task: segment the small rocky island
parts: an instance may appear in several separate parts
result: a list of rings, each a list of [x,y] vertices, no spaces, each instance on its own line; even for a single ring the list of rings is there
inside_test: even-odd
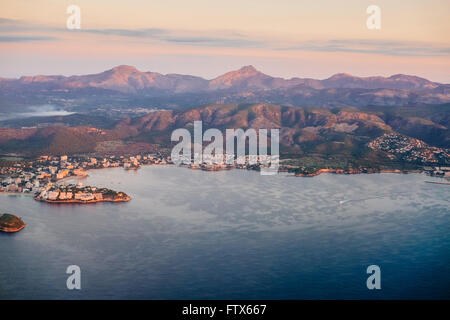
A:
[[[132,200],[129,196],[123,192],[119,192],[105,188],[99,188],[90,186],[68,185],[59,186],[55,185],[49,189],[36,194],[34,198],[35,200],[50,203],[80,203],[84,204],[102,202],[126,202]]]
[[[21,230],[25,227],[25,223],[18,217],[14,215],[5,213],[6,214],[0,214],[0,231],[5,232],[11,233],[20,231]]]

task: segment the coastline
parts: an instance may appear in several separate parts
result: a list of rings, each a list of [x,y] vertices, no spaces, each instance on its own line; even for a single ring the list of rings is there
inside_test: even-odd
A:
[[[24,224],[18,228],[5,228],[1,226],[0,225],[0,230],[1,232],[10,233],[15,233],[20,231],[25,228],[26,224]]]
[[[425,181],[425,183],[435,184],[444,185],[450,185],[450,183],[437,182],[429,181]]]
[[[379,173],[410,174],[414,173],[419,174],[428,173],[428,171],[423,169],[417,168],[404,170],[391,168],[388,167],[384,169],[374,168],[354,168],[340,169],[324,168],[313,170],[307,168],[295,166],[280,166],[278,173],[287,173],[287,176],[298,177],[305,177],[310,178],[325,173],[346,175],[355,174],[372,174]],[[75,204],[88,204],[102,202],[111,202],[115,203],[122,202],[127,202],[131,200],[130,197],[118,199],[95,199],[89,200],[73,199],[55,200],[43,199],[35,193],[29,192],[22,192],[0,191],[0,194],[32,196],[36,201],[58,204],[72,203]],[[210,172],[223,171],[238,169],[258,172],[260,167],[248,166],[228,166],[213,165],[197,166],[193,165],[187,166],[181,165],[176,167]],[[64,186],[67,182],[74,183],[82,181],[89,177],[89,173],[93,170],[108,169],[118,169],[124,167],[118,166],[113,166],[109,167],[93,167],[86,169],[84,175],[68,175],[53,182],[58,186]],[[128,168],[123,168],[127,171],[137,172],[141,167],[164,166],[174,166],[174,164],[169,162],[163,163],[148,163],[142,164],[138,167]],[[436,176],[445,180],[449,181],[448,177]],[[442,184],[449,184],[447,183],[439,183]],[[435,176],[431,174],[430,176]]]
[[[368,170],[365,172],[361,170],[356,169],[352,170],[336,169],[319,169],[314,172],[306,174],[307,173],[294,173],[295,178],[296,177],[312,177],[317,176],[321,174],[327,173],[336,174],[342,174],[346,175],[353,174],[376,174],[383,173],[404,174],[419,173],[423,173],[423,171],[419,170],[406,170],[392,169],[372,170]]]
[[[25,228],[26,225],[21,218],[16,216],[12,214],[4,213],[5,214],[0,214],[0,230],[1,232],[12,233],[18,232]]]
[[[131,200],[131,197],[127,196],[129,197],[117,199],[103,199],[99,200],[95,199],[91,200],[80,200],[76,199],[64,200],[54,200],[42,199],[34,196],[34,200],[42,202],[50,203],[55,204],[65,204],[69,203],[76,204],[88,204],[104,202],[111,202],[115,203],[122,202],[127,202]]]
[[[4,191],[0,191],[0,194],[11,195],[17,195],[30,196],[34,197],[34,194],[31,192],[16,192]]]

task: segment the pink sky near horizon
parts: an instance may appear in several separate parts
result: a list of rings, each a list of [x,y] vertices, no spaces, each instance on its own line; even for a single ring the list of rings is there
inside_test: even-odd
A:
[[[450,1],[432,0],[428,2],[413,0],[401,5],[399,1],[341,1],[341,6],[330,0],[319,0],[315,2],[283,0],[279,1],[262,0],[242,2],[231,0],[226,4],[200,0],[187,2],[180,0],[152,1],[89,1],[81,0],[67,1],[41,0],[32,2],[21,0],[5,0],[0,6],[0,50],[0,77],[15,77],[40,74],[61,74],[65,75],[97,73],[121,64],[133,65],[142,71],[189,74],[211,79],[224,73],[250,64],[268,75],[284,77],[307,77],[323,79],[340,72],[361,76],[387,76],[400,73],[417,75],[434,81],[450,83],[450,23],[448,17]],[[378,4],[382,11],[382,30],[367,30],[365,23],[367,16],[365,10],[369,4]],[[82,31],[65,30],[67,15],[65,10],[70,3],[81,7]]]

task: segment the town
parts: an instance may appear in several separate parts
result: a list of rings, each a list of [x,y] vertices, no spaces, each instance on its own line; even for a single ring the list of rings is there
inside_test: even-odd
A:
[[[88,170],[108,168],[122,168],[126,170],[136,170],[145,165],[169,165],[173,164],[171,156],[160,153],[153,154],[142,154],[131,156],[120,156],[114,155],[98,157],[85,155],[71,156],[59,156],[43,155],[34,160],[23,160],[13,161],[6,165],[0,166],[0,193],[21,193],[34,195],[36,200],[51,202],[60,201],[86,202],[107,201],[105,195],[113,190],[97,190],[93,187],[83,187],[81,181],[76,185],[65,185],[64,181],[68,178],[75,177],[82,178],[87,176]],[[384,151],[392,159],[399,158],[403,161],[419,163],[421,171],[433,176],[438,176],[450,179],[449,150],[428,146],[422,141],[404,136],[396,133],[389,133],[372,141],[368,145],[371,149]],[[224,161],[219,161],[213,156],[204,155],[201,164],[182,164],[182,166],[195,170],[214,171],[237,169],[258,170],[268,166],[267,162],[258,155],[247,155],[240,159],[235,159],[234,164],[228,164]],[[285,164],[280,160],[279,172],[292,173],[297,176],[312,176],[322,173],[336,173],[347,174],[384,172],[401,173],[401,170],[378,170],[371,168],[351,168],[343,169],[321,168],[307,168]],[[126,194],[116,196],[116,199],[127,199]]]
[[[72,184],[68,185],[54,185],[50,187],[50,189],[41,191],[41,194],[37,193],[34,200],[43,201],[49,203],[85,203],[108,202],[126,202],[132,199],[126,194],[122,192],[118,192],[105,188],[99,188],[88,186],[83,187],[80,182],[76,185]]]
[[[93,157],[85,156],[53,156],[47,155],[41,156],[33,161],[15,161],[11,165],[0,167],[0,192],[34,194],[36,200],[47,200],[52,201],[63,200],[67,203],[69,199],[84,201],[91,201],[100,200],[101,194],[90,189],[84,189],[79,181],[76,188],[70,187],[71,190],[66,190],[68,187],[63,184],[64,180],[71,177],[77,177],[82,178],[87,176],[87,171],[92,169],[115,168],[122,168],[126,170],[137,170],[144,165],[163,165],[174,164],[171,160],[171,156],[166,156],[160,153],[146,155]],[[206,171],[210,171],[229,170],[234,168],[243,169],[259,170],[260,164],[252,165],[248,164],[256,161],[250,156],[245,156],[245,160],[237,161],[235,165],[229,165],[221,163],[217,163],[206,157],[205,156],[201,165],[184,165],[191,169],[198,169]]]
[[[163,165],[169,162],[161,155],[155,154],[153,155],[139,155],[126,157],[124,156],[112,156],[99,158],[95,157],[80,156],[68,157],[67,155],[59,156],[41,156],[33,161],[16,161],[12,165],[0,167],[0,176],[5,177],[0,183],[0,192],[21,193],[25,193],[39,195],[36,199],[44,199],[44,195],[47,195],[45,199],[56,200],[55,194],[61,186],[57,186],[57,183],[69,177],[87,177],[87,171],[92,169],[113,168],[121,167],[127,170],[137,170],[143,165],[153,164],[156,165]],[[73,195],[74,199],[85,200],[95,200],[95,192],[90,192],[93,190],[84,190],[79,182],[77,191]],[[65,200],[72,197],[71,191],[61,191],[59,197]],[[97,201],[100,196],[97,191]]]
[[[449,164],[450,158],[449,159],[450,150],[436,147],[429,146],[423,141],[399,134],[400,133],[387,133],[382,136],[370,142],[368,145],[372,150],[380,150],[386,152],[390,159],[397,159],[408,162],[415,162],[421,164]]]

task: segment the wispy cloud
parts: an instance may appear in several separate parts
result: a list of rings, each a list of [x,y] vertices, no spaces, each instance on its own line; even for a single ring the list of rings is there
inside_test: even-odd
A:
[[[300,42],[286,41],[280,38],[263,38],[257,37],[237,31],[191,31],[156,28],[132,29],[121,29],[113,28],[69,30],[65,28],[57,28],[31,23],[26,21],[0,18],[0,42],[50,41],[61,39],[66,35],[75,33],[82,34],[89,34],[107,37],[112,36],[118,36],[127,39],[138,39],[143,42],[152,41],[182,45],[209,47],[252,48],[262,48],[271,50],[290,51],[337,52],[363,53],[392,56],[448,56],[450,52],[450,46],[426,43],[364,39],[345,39],[313,40]]]
[[[375,54],[379,54],[393,56],[444,56],[450,54],[450,46],[445,46],[431,45],[428,43],[422,43],[402,41],[385,41],[365,39],[347,39],[343,40],[333,39],[332,40],[320,41],[308,41],[295,45],[278,48],[278,50],[297,50],[308,51],[331,52],[349,52]]]
[[[42,36],[23,36],[19,35],[15,36],[1,36],[0,34],[0,42],[22,42],[41,41],[49,41],[58,40],[58,38],[56,37]]]
[[[55,36],[54,34],[57,29],[45,26],[35,24],[20,20],[9,19],[5,18],[0,18],[0,42],[6,42],[10,43],[17,42],[49,41],[59,40],[59,37]]]
[[[260,41],[247,39],[237,38],[232,38],[216,37],[218,38],[210,37],[168,37],[163,40],[170,42],[184,44],[204,46],[225,47],[254,48],[261,47],[265,47],[265,41]]]
[[[57,31],[57,29],[39,24],[37,24],[21,20],[2,18],[0,16],[0,32],[3,33],[14,32],[12,33],[23,32],[50,32]]]
[[[25,21],[0,18],[0,33],[15,33],[22,32],[27,33],[31,32],[38,33],[51,34],[52,36],[44,37],[35,37],[44,40],[53,40],[57,38],[52,35],[58,33],[62,35],[76,32],[80,33],[104,36],[117,36],[131,39],[150,40],[154,40],[162,42],[184,45],[222,47],[237,47],[241,48],[252,47],[263,47],[268,45],[265,42],[256,40],[235,31],[229,32],[216,32],[212,35],[201,31],[193,31],[189,32],[176,30],[157,28],[131,29],[119,29],[115,28],[68,30],[64,28],[54,28],[26,22]],[[5,41],[13,42],[14,40],[21,41],[28,37],[11,36],[5,37]]]
[[[247,38],[241,34],[233,32],[228,35],[204,36],[202,32],[192,32],[186,36],[186,32],[180,32],[176,30],[153,28],[149,29],[93,29],[79,30],[82,32],[94,34],[98,34],[111,36],[111,35],[131,38],[148,39],[178,44],[204,46],[225,47],[260,47],[264,46],[264,42],[250,39]]]
[[[106,35],[113,35],[125,37],[142,38],[158,38],[168,33],[168,31],[164,29],[152,28],[146,29],[81,29],[78,31],[82,32],[95,34]]]

